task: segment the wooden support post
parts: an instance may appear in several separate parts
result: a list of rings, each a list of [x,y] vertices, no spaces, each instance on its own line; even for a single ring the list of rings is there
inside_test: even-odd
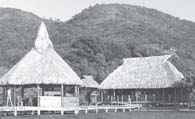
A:
[[[98,113],[98,107],[96,106],[95,112]]]
[[[2,86],[3,90],[3,106],[4,106],[6,102],[5,99],[6,99],[5,94],[6,90],[5,92],[5,88],[6,87]]]
[[[152,95],[154,96],[154,102],[156,102],[156,94]]]
[[[147,96],[147,91],[145,91],[144,94],[144,100],[147,101],[148,99],[147,98],[148,94]]]
[[[125,107],[123,107],[123,112],[125,112]]]
[[[64,108],[64,86],[65,85],[61,84],[61,115],[64,115],[63,106]]]
[[[44,89],[45,91],[44,85],[41,85],[41,94],[39,95],[44,96]]]
[[[7,89],[8,89],[6,84],[5,89],[5,105],[4,106],[8,105],[6,104],[7,100]]]
[[[119,102],[119,95],[117,95],[117,102]]]
[[[108,108],[106,108],[105,110],[106,114],[108,112]]]
[[[16,97],[15,90],[15,86],[14,84],[13,91],[13,105],[15,108],[16,104]]]
[[[14,85],[13,89],[13,93],[14,97],[13,95],[14,99],[13,98],[14,102],[13,101],[14,105],[13,104],[14,107],[14,116],[17,116],[17,112],[16,103],[16,98],[15,89],[15,85]]]
[[[18,108],[14,107],[14,116],[17,116],[17,109]]]
[[[111,105],[113,101],[113,96],[111,94]]]
[[[103,99],[104,95],[103,97],[103,91],[101,89],[101,101],[103,104],[104,98]]]
[[[122,94],[122,98],[121,96],[122,100],[122,102],[124,102],[124,98]]]
[[[162,99],[163,103],[165,100],[164,96],[165,96],[164,92],[165,94],[164,89],[163,87],[162,92]]]
[[[116,92],[114,88],[113,93],[114,100],[112,101],[116,101]]]
[[[117,112],[117,107],[115,107],[115,112]]]
[[[75,115],[79,113],[78,106],[79,106],[78,103],[79,103],[78,100],[78,95],[79,97],[78,92],[78,86],[75,85],[75,95],[76,99],[75,97],[76,101],[76,105],[74,113]]]
[[[174,88],[175,96],[175,105],[177,102],[177,90],[178,89]]]
[[[128,95],[128,101],[130,105],[131,103],[131,97],[132,96]]]
[[[23,99],[24,101],[24,88],[21,84],[21,106],[24,106]]]
[[[40,115],[40,87],[38,83],[37,86],[37,94],[38,94],[37,98],[38,104],[37,102],[38,106],[37,115]]]

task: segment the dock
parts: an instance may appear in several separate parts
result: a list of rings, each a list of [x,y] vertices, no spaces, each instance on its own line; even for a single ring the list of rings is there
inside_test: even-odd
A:
[[[35,114],[39,115],[43,112],[52,112],[50,111],[58,112],[62,115],[67,112],[71,112],[75,114],[75,115],[80,113],[82,112],[86,113],[93,112],[98,113],[100,110],[106,113],[112,111],[116,112],[120,110],[124,111],[122,112],[129,111],[131,112],[134,109],[140,109],[141,107],[141,105],[137,104],[132,104],[130,105],[113,105],[97,106],[83,106],[67,107],[40,107],[26,106],[22,106],[12,107],[8,106],[0,107],[0,113],[5,113],[3,114],[9,113],[13,113],[14,116],[17,116],[19,112],[30,112],[34,115]]]

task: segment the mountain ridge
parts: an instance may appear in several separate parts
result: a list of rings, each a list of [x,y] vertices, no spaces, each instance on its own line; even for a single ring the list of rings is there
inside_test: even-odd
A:
[[[42,20],[45,21],[51,39],[54,44],[55,49],[80,76],[88,74],[89,75],[93,75],[98,82],[100,82],[110,73],[121,64],[123,58],[159,55],[170,53],[177,53],[169,60],[187,77],[194,77],[195,73],[195,23],[185,20],[180,20],[180,19],[153,9],[150,9],[143,7],[121,4],[102,4],[101,5],[97,5],[85,9],[80,13],[76,15],[70,20],[66,22],[56,21],[49,19],[43,19],[31,13],[19,10],[7,8],[0,8],[0,67],[10,68],[22,58],[34,45],[34,41],[38,27]]]

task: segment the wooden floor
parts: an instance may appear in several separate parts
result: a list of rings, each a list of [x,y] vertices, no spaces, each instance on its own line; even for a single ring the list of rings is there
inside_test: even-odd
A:
[[[72,113],[77,114],[81,111],[85,111],[83,112],[88,113],[89,111],[93,111],[97,113],[101,110],[105,112],[113,111],[116,112],[119,110],[122,110],[124,112],[127,110],[131,111],[132,109],[136,109],[137,107],[137,109],[141,108],[141,105],[135,104],[132,104],[128,105],[124,105],[120,106],[116,105],[104,106],[85,106],[69,107],[62,107],[64,108],[58,107],[33,107],[31,106],[27,107],[29,106],[21,107],[10,107],[6,106],[4,107],[0,107],[0,112],[2,113],[13,112],[14,116],[17,116],[18,112],[28,112],[26,111],[32,112],[33,115],[35,111],[36,112],[38,116],[39,114],[40,116],[41,112],[46,111],[59,111],[61,114],[62,115],[66,112],[74,112]]]

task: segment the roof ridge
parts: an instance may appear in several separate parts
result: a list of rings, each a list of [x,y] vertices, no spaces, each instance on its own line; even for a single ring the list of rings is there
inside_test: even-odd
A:
[[[53,45],[49,37],[49,36],[46,26],[44,22],[41,22],[41,24],[39,28],[37,33],[37,37],[35,41],[35,48],[37,51],[42,53],[43,52],[48,49],[53,48]]]

